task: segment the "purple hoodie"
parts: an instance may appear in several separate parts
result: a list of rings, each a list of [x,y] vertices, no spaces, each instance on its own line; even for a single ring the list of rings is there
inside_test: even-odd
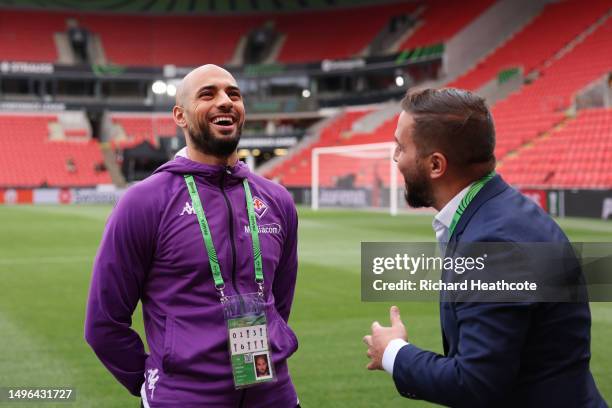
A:
[[[160,407],[296,407],[297,397],[285,360],[297,350],[297,338],[287,324],[294,293],[297,269],[297,213],[291,197],[283,187],[250,172],[242,162],[230,167],[204,165],[182,157],[178,157],[158,168],[152,176],[130,188],[120,200],[110,216],[95,260],[85,323],[85,338],[105,366],[132,394],[142,396],[145,406]],[[234,390],[228,347],[227,331],[219,298],[215,288],[203,239],[183,176],[188,173],[194,176],[213,238],[226,288],[226,295],[256,292],[251,240],[242,179],[248,178],[255,204],[264,266],[265,294],[271,352],[278,378],[277,382],[260,384],[244,390]],[[142,300],[145,331],[150,354],[146,355],[142,339],[130,328],[137,301]]]

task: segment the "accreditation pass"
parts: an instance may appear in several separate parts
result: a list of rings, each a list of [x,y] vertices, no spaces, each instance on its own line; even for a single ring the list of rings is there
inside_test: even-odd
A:
[[[255,384],[274,380],[275,376],[269,348],[268,336],[265,313],[256,315],[242,316],[234,318],[228,319],[229,339],[230,355],[235,387],[238,388],[244,388]]]

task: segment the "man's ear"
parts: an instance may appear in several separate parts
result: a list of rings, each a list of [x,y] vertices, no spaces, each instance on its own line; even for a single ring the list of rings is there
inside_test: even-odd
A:
[[[176,105],[175,104],[172,111],[175,124],[180,127],[183,128],[187,127],[187,124],[184,112],[184,108],[180,106]]]
[[[429,163],[430,165],[430,179],[437,179],[441,177],[446,173],[448,166],[448,162],[446,158],[443,154],[438,152],[434,152],[430,157]]]

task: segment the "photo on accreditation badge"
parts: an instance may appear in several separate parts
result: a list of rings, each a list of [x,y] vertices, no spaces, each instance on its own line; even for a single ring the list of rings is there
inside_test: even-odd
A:
[[[612,0],[197,0],[0,1],[0,408],[23,406],[183,408],[404,408],[439,407],[602,408],[612,404]]]
[[[254,354],[253,357],[255,374],[257,380],[261,380],[268,379],[272,378],[271,371],[269,365],[269,356],[267,352],[262,354]]]

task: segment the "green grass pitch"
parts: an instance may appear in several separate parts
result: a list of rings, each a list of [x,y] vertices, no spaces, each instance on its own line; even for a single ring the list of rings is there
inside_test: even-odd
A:
[[[140,401],[127,393],[102,366],[83,339],[83,323],[92,262],[110,206],[54,206],[42,207],[0,207],[0,387],[71,386],[77,389],[76,403],[43,404],[47,407],[137,407]],[[389,303],[361,303],[360,298],[360,241],[433,241],[430,215],[403,215],[395,217],[380,213],[337,211],[323,211],[316,213],[302,209],[300,213],[300,268],[295,300],[290,322],[300,341],[300,348],[290,361],[290,369],[303,407],[415,407],[427,404],[402,398],[396,392],[389,375],[383,372],[368,372],[365,368],[367,361],[361,339],[375,319],[387,325]],[[609,350],[609,340],[612,336],[612,303],[593,303],[592,308],[592,370],[599,388],[608,402],[612,402],[612,354]],[[422,347],[437,351],[441,350],[437,303],[399,303],[411,341]],[[593,220],[565,219],[559,222],[574,241],[611,241],[612,223]],[[135,327],[142,333],[142,321],[138,310],[134,320]],[[19,407],[39,406],[25,403]]]

